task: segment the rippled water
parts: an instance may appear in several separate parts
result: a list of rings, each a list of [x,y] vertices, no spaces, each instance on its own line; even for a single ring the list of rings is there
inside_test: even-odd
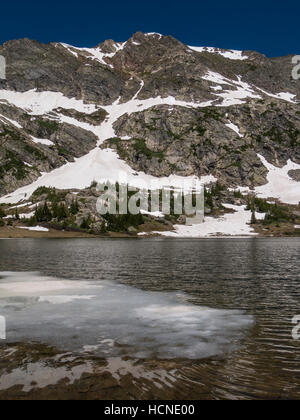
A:
[[[80,346],[89,345],[89,350],[114,355],[116,340],[121,354],[131,353],[136,357],[169,358],[181,358],[176,362],[178,383],[177,397],[242,398],[300,398],[300,342],[292,339],[292,318],[300,313],[299,259],[300,240],[296,238],[260,239],[169,240],[165,239],[127,240],[0,240],[0,285],[6,284],[6,292],[2,288],[1,310],[10,315],[13,326],[12,338],[38,338],[37,329],[32,320],[39,313],[43,314],[40,321],[49,322],[51,315],[67,318],[77,308],[77,318],[68,326],[72,331],[75,321],[81,329],[79,334],[66,334],[67,321],[52,339],[58,344],[78,350]],[[43,282],[72,282],[68,290],[36,290],[36,280]],[[7,288],[7,284],[25,282],[32,288],[26,293],[19,289]],[[24,324],[29,328],[17,329],[18,316],[23,316]],[[44,341],[50,340],[45,332],[39,336]],[[72,335],[85,338],[71,340]],[[27,273],[17,278],[19,272]],[[77,298],[85,294],[85,300]]]

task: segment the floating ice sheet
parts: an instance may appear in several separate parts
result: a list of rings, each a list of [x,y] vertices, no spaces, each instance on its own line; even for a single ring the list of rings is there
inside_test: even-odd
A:
[[[240,311],[217,309],[197,306],[188,302],[187,296],[173,292],[153,292],[140,290],[129,286],[110,282],[92,282],[55,279],[34,273],[19,273],[1,272],[0,277],[0,313],[7,318],[7,339],[12,342],[25,340],[39,341],[53,345],[68,351],[89,351],[105,357],[128,356],[142,358],[147,357],[170,358],[186,358],[197,359],[225,353],[236,347],[246,331],[253,323],[253,317]]]

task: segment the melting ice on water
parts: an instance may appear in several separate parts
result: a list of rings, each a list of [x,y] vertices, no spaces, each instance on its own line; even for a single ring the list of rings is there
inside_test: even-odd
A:
[[[0,277],[0,314],[7,318],[7,339],[12,342],[26,340],[41,341],[65,350],[80,351],[90,351],[105,357],[128,355],[133,357],[184,358],[197,359],[222,354],[233,349],[244,335],[246,329],[253,324],[253,318],[239,311],[215,309],[193,305],[187,301],[187,296],[173,292],[156,292],[140,290],[133,287],[112,282],[96,282],[58,279],[44,276],[37,273],[23,273],[1,272]]]

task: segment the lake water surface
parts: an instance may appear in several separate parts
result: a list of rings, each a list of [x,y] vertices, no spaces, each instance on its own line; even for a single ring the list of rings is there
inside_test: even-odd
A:
[[[156,239],[130,239],[14,240],[0,240],[0,315],[5,316],[7,324],[7,343],[35,341],[45,343],[75,354],[92,354],[96,357],[120,360],[131,358],[137,360],[171,364],[177,388],[176,395],[186,399],[189,385],[194,391],[194,397],[225,398],[300,398],[300,342],[292,338],[293,317],[300,314],[300,287],[299,268],[300,240],[295,238],[180,240]]]

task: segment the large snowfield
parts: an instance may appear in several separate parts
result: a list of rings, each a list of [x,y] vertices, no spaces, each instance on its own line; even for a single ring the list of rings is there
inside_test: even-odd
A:
[[[226,207],[234,211],[233,213],[228,213],[223,216],[218,218],[210,217],[206,217],[204,223],[191,226],[181,225],[175,225],[175,231],[171,232],[152,232],[165,237],[184,238],[207,238],[211,237],[242,236],[256,236],[250,224],[251,218],[251,211],[247,211],[244,206],[238,206],[223,204]],[[265,214],[261,213],[257,213],[257,219],[264,219]],[[142,233],[139,235],[141,236],[148,235]]]
[[[300,200],[300,183],[292,179],[289,175],[289,171],[294,170],[300,170],[300,165],[293,162],[290,159],[285,166],[281,168],[275,166],[271,164],[262,156],[258,155],[262,161],[264,165],[269,171],[267,176],[268,182],[266,185],[260,187],[256,187],[255,192],[260,196],[264,198],[276,198],[284,203],[291,204],[299,204]]]

